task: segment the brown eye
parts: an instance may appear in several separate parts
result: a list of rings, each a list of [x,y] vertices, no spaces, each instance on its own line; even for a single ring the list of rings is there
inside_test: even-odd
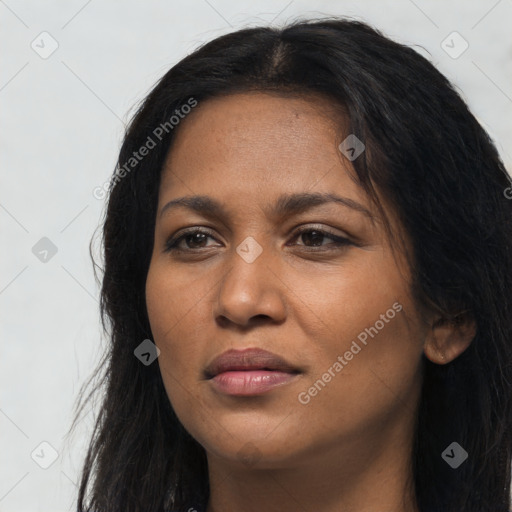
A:
[[[196,228],[183,233],[177,237],[172,237],[166,242],[164,251],[169,252],[174,250],[181,251],[193,251],[197,249],[205,248],[210,246],[206,245],[207,240],[210,238],[214,239],[210,231]],[[183,247],[182,242],[185,242],[185,247]]]
[[[351,243],[347,238],[338,236],[328,231],[321,229],[309,227],[306,227],[295,233],[294,240],[302,239],[303,244],[293,244],[296,245],[303,246],[308,248],[321,247],[330,248],[327,246],[332,246],[337,247],[349,245]],[[330,240],[334,243],[322,243],[326,240]]]

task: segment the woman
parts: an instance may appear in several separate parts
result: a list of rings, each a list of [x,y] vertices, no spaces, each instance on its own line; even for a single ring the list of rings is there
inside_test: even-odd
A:
[[[106,391],[84,467],[78,500],[79,511],[226,511],[509,512],[510,506],[512,371],[512,204],[503,194],[511,182],[493,144],[448,81],[424,58],[363,23],[341,18],[293,23],[282,29],[248,28],[215,39],[182,60],[165,75],[146,98],[127,131],[113,179],[104,226],[103,320],[111,340],[101,376]]]

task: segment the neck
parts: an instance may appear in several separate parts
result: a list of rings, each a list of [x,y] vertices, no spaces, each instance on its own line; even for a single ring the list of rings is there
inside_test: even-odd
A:
[[[207,512],[233,512],[243,510],[247,512],[295,512],[299,510],[314,510],[318,512],[418,512],[413,486],[411,460],[411,450],[403,448],[412,446],[412,437],[399,428],[390,436],[384,436],[386,443],[368,442],[368,437],[359,432],[353,439],[333,449],[332,445],[321,448],[317,446],[308,453],[303,453],[298,460],[269,465],[259,461],[249,468],[240,462],[227,461],[208,454],[210,497]]]

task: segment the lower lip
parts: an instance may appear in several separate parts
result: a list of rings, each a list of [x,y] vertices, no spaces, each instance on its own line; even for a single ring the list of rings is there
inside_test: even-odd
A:
[[[288,383],[299,375],[278,371],[255,370],[253,371],[229,371],[218,374],[210,380],[218,390],[226,394],[237,396],[248,396],[261,394]]]

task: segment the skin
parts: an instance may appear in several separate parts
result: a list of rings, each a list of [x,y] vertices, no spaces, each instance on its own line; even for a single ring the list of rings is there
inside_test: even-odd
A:
[[[409,512],[418,510],[408,479],[411,475],[411,451],[415,413],[422,385],[421,354],[442,365],[452,360],[468,347],[474,332],[471,327],[457,329],[433,313],[419,312],[410,294],[411,273],[402,250],[392,249],[377,211],[353,178],[352,164],[339,152],[338,145],[347,136],[333,120],[336,112],[328,100],[314,95],[303,99],[260,93],[246,93],[203,101],[181,122],[163,170],[155,230],[155,242],[146,285],[146,301],[154,341],[161,351],[158,359],[168,397],[182,424],[207,452],[211,493],[207,512],[255,511],[378,512]],[[303,372],[293,381],[261,396],[235,397],[217,393],[202,371],[217,356],[230,348],[240,348],[259,347],[280,355]],[[266,213],[280,195],[305,192],[333,193],[361,204],[374,218],[346,206],[330,202],[292,215],[279,216]],[[297,398],[319,380],[366,328],[372,326],[397,302],[403,307],[361,349],[306,405]],[[169,200],[192,195],[207,195],[221,202],[226,210],[224,217],[209,216],[184,208],[169,209],[161,216],[161,209]],[[212,235],[181,239],[182,252],[164,250],[169,237],[195,225],[212,230]],[[263,252],[250,264],[235,249],[249,236],[257,241]],[[351,242],[338,247],[328,236],[295,233],[299,226],[327,230]],[[389,206],[385,209],[395,230],[402,230]]]

